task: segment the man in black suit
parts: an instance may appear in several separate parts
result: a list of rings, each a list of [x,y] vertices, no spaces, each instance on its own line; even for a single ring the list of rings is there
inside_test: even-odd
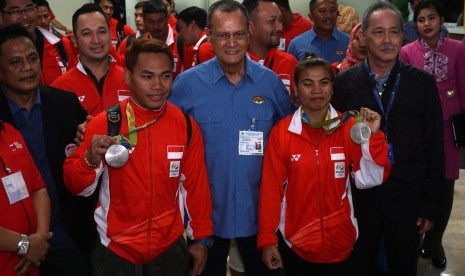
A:
[[[65,159],[76,147],[73,142],[78,124],[84,121],[87,115],[74,94],[49,87],[39,85],[41,73],[40,59],[31,36],[25,28],[19,25],[10,25],[0,30],[0,119],[11,124],[20,131],[24,138],[31,154],[45,182],[50,196],[51,206],[51,225],[50,230],[54,234],[50,240],[51,248],[45,262],[41,262],[41,275],[88,275],[88,262],[86,254],[90,255],[96,234],[92,213],[94,207],[91,199],[72,197],[64,187],[63,178],[63,164]]]

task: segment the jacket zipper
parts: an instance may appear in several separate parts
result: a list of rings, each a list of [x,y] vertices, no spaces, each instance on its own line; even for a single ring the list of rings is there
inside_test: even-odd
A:
[[[317,163],[318,187],[319,196],[320,212],[320,226],[321,242],[322,246],[323,258],[326,259],[325,255],[325,241],[324,236],[325,238],[324,227],[324,206],[322,190],[321,183],[321,175],[319,157],[319,152],[318,148],[315,148],[316,159]]]

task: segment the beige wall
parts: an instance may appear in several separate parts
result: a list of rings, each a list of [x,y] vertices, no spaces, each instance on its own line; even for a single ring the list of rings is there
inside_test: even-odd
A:
[[[76,9],[83,5],[84,3],[93,2],[93,0],[48,0],[58,19],[69,28],[71,28],[71,21],[72,15]],[[205,9],[212,3],[217,1],[215,0],[175,0],[176,5],[176,9],[178,12],[190,6],[197,6]],[[364,10],[372,3],[376,2],[378,0],[339,0],[340,3],[350,5],[356,9],[360,18]],[[294,12],[298,12],[305,16],[309,13],[308,8],[309,0],[290,0],[291,7]],[[134,19],[134,5],[140,0],[126,0],[127,18],[127,23],[135,30]],[[238,1],[242,3],[242,0]]]

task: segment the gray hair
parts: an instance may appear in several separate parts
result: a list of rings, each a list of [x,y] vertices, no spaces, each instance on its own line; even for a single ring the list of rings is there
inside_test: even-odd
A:
[[[372,14],[377,11],[384,10],[390,10],[394,12],[398,18],[399,20],[401,30],[403,31],[403,20],[402,16],[400,12],[394,5],[389,2],[380,1],[371,5],[367,8],[363,14],[363,16],[361,30],[364,34],[365,33],[369,26],[369,20]]]
[[[234,12],[238,10],[243,14],[246,20],[247,27],[248,29],[249,21],[249,17],[247,11],[247,9],[240,3],[236,1],[232,0],[221,0],[214,3],[209,7],[207,15],[207,20],[206,24],[208,28],[212,26],[212,17],[214,13],[218,10],[228,13]]]

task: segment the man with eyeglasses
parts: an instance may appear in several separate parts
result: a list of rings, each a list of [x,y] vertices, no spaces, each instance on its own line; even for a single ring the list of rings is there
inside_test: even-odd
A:
[[[19,24],[23,26],[30,32],[33,37],[40,56],[42,69],[41,84],[48,85],[71,68],[77,64],[76,58],[73,54],[71,41],[67,39],[61,39],[57,37],[52,33],[44,29],[38,28],[38,21],[37,8],[32,0],[0,0],[0,12],[4,26],[15,24]]]
[[[249,275],[279,275],[279,271],[268,270],[261,261],[261,253],[256,249],[258,195],[263,155],[263,146],[266,146],[267,137],[271,128],[278,120],[291,113],[292,107],[288,93],[283,83],[276,74],[246,57],[249,41],[249,20],[246,8],[235,0],[221,0],[212,4],[208,10],[206,31],[207,37],[213,48],[216,57],[180,74],[173,85],[173,90],[170,100],[196,119],[203,132],[207,167],[212,195],[213,209],[214,241],[209,251],[204,275],[226,275],[226,262],[231,238],[235,239],[245,266],[245,272]]]
[[[349,36],[341,31],[337,30],[336,26],[338,14],[338,5],[337,0],[311,0],[309,4],[309,17],[313,23],[313,28],[306,32],[294,38],[291,42],[289,46],[288,52],[300,60],[304,59],[306,52],[314,53],[316,56],[322,58],[331,63],[335,62],[339,63],[344,59],[349,42]]]
[[[93,2],[101,7],[106,17],[110,27],[112,45],[117,51],[122,41],[128,36],[136,33],[131,29],[128,25],[124,24],[113,17],[114,12],[116,3],[115,0],[96,0]]]

